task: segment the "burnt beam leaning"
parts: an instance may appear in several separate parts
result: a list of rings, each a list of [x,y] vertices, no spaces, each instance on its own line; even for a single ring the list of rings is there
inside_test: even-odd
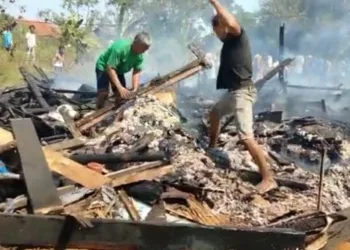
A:
[[[112,220],[91,219],[92,228],[84,228],[76,221],[72,217],[57,216],[17,215],[10,215],[2,214],[0,217],[0,228],[7,228],[0,235],[0,245],[5,246],[44,247],[56,247],[59,241],[60,247],[67,248],[117,249],[121,248],[162,250],[173,249],[183,249],[202,250],[205,246],[205,249],[225,250],[232,249],[238,250],[255,249],[263,250],[272,249],[278,250],[287,249],[304,249],[304,243],[305,237],[304,233],[298,232],[293,230],[277,229],[240,229],[173,224],[157,224]]]

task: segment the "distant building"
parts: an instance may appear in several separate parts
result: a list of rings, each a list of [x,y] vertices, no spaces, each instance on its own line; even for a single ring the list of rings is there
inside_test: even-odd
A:
[[[30,20],[21,18],[16,20],[17,23],[20,24],[29,28],[29,26],[34,25],[35,27],[35,32],[38,37],[51,37],[56,38],[60,37],[61,33],[61,31],[58,25],[40,20]]]

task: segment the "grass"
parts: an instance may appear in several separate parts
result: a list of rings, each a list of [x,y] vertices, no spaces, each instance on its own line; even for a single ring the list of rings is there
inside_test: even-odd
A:
[[[26,54],[26,46],[25,35],[28,29],[25,27],[18,25],[13,30],[13,36],[15,47],[14,53],[14,57],[11,57],[7,51],[2,48],[2,38],[1,38],[0,61],[0,88],[18,85],[23,83],[23,79],[18,69],[21,66],[26,66],[30,71],[34,71],[33,67],[31,62],[26,62],[27,55]],[[42,68],[47,72],[52,71],[52,59],[57,51],[59,44],[60,46],[58,39],[50,38],[37,37],[36,58],[34,64]],[[65,57],[66,65],[70,65],[74,58],[75,52],[70,48],[66,49]]]

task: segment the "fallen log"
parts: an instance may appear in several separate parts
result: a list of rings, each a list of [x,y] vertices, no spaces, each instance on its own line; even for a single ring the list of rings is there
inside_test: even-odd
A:
[[[133,247],[137,249],[167,250],[174,249],[188,249],[199,250],[208,249],[222,250],[233,249],[237,250],[256,249],[274,249],[278,250],[287,249],[304,249],[305,234],[291,230],[254,228],[248,229],[220,228],[208,227],[192,225],[181,225],[171,224],[163,225],[148,223],[138,223],[125,221],[93,219],[90,221],[93,226],[92,228],[82,228],[78,221],[72,217],[56,216],[10,215],[0,214],[0,228],[7,228],[0,235],[0,245],[8,247],[29,247],[33,248],[42,247],[52,248],[60,244],[61,249],[71,248],[82,249],[120,249],[117,247]]]

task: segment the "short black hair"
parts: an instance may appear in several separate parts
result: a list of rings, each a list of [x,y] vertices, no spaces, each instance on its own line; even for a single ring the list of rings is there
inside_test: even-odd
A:
[[[219,17],[220,16],[217,15],[213,16],[211,22],[212,22],[212,26],[215,27],[217,27],[219,24]]]
[[[61,45],[57,48],[60,50],[64,49],[65,47],[62,45]]]
[[[35,30],[35,26],[34,25],[30,25],[29,28],[29,29],[34,28]]]

